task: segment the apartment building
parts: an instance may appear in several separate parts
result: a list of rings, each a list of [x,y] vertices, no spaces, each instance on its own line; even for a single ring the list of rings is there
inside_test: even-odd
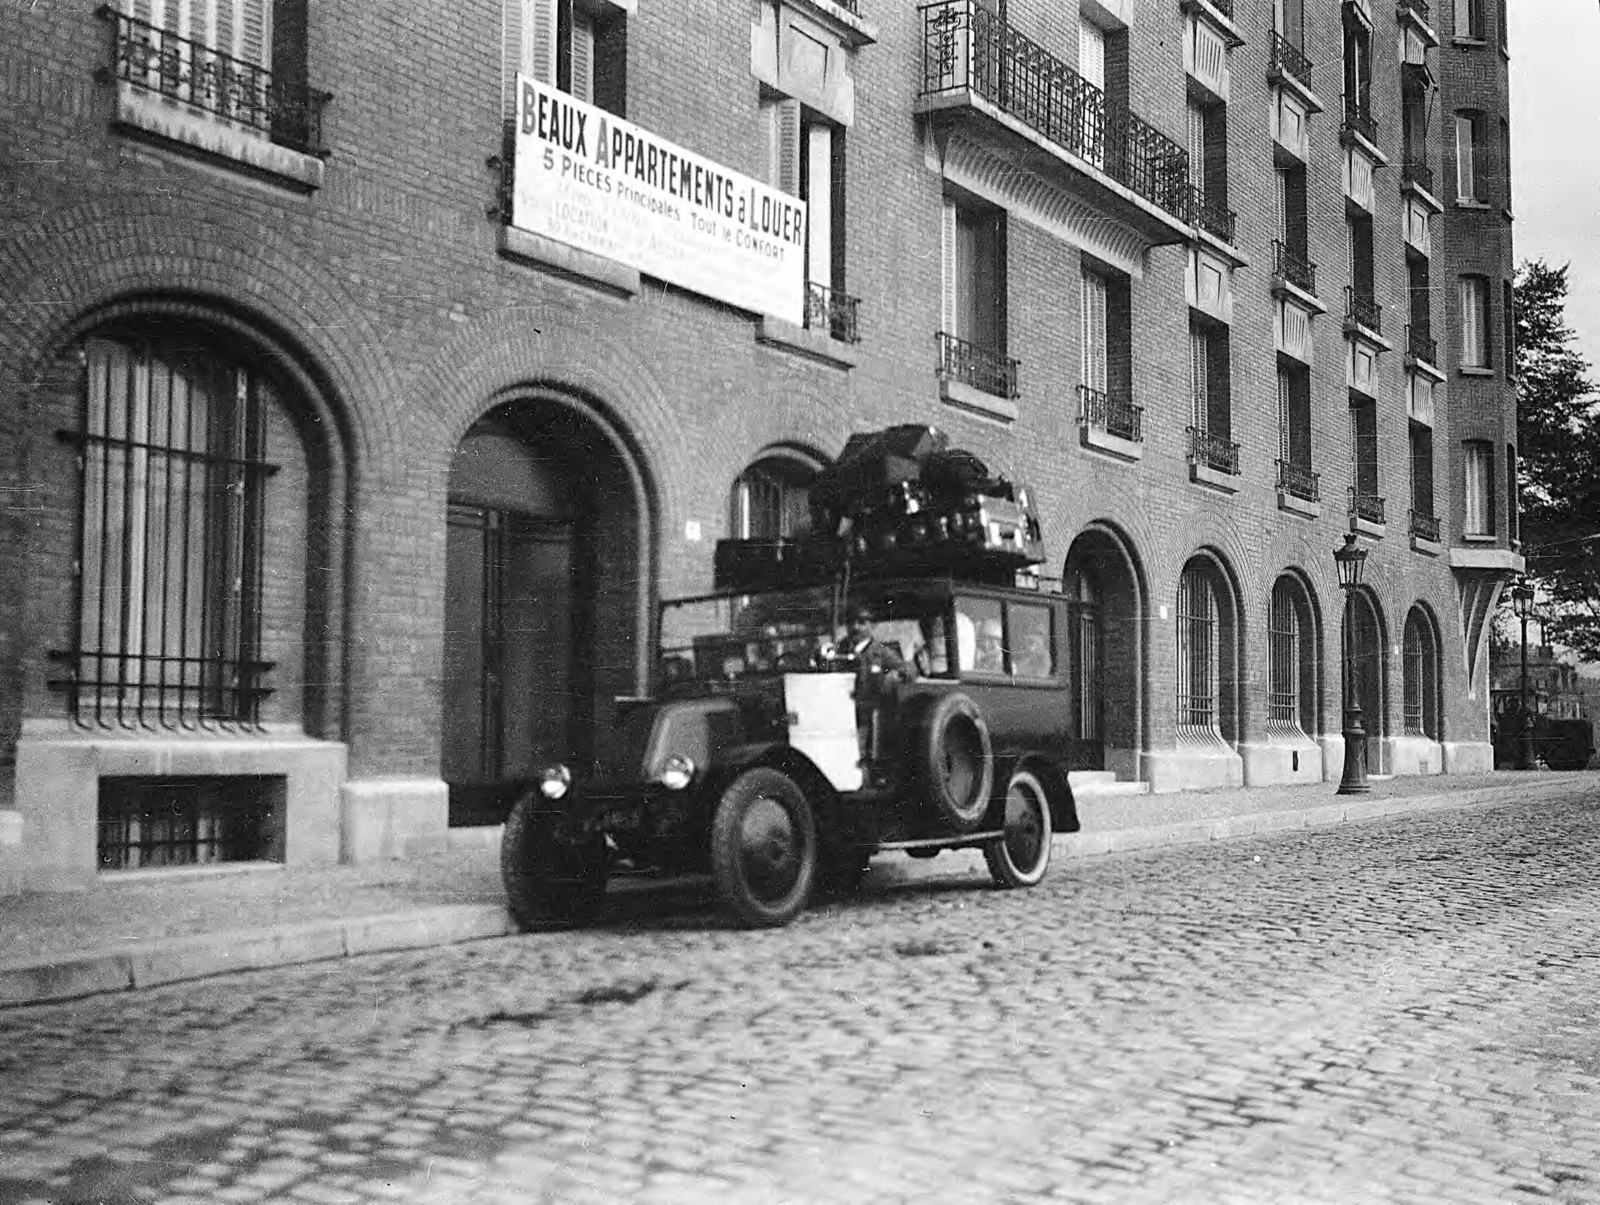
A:
[[[159,865],[268,858],[298,864],[397,856],[444,845],[450,827],[493,823],[536,764],[603,752],[621,698],[649,689],[655,602],[708,589],[717,538],[790,534],[806,522],[806,484],[856,430],[927,421],[1034,489],[1074,625],[1059,639],[1078,769],[1160,790],[1337,779],[1347,678],[1363,709],[1375,772],[1448,773],[1489,767],[1486,620],[1517,553],[1504,0],[1343,0],[748,0],[468,0],[448,6],[260,0],[79,0],[15,8],[0,70],[11,118],[0,131],[7,187],[0,195],[0,484],[9,500],[0,542],[0,890],[65,889]],[[1346,599],[1331,554],[1352,531],[1367,554],[1363,584]]]

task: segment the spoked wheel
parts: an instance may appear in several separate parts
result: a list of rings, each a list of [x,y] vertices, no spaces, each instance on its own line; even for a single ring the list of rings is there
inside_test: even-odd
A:
[[[757,767],[742,772],[721,795],[713,817],[710,858],[721,898],[742,922],[758,926],[776,926],[788,923],[805,907],[811,893],[818,860],[818,841],[810,805],[803,791],[788,775],[768,767]]]
[[[1047,794],[1037,777],[1024,769],[1013,773],[1008,783],[1005,800],[1003,835],[984,847],[984,856],[989,870],[996,883],[1005,888],[1032,887],[1043,879],[1049,864],[1053,834]]]
[[[504,825],[501,850],[501,872],[510,911],[523,930],[549,920],[576,925],[593,919],[604,901],[608,866],[603,834],[595,833],[570,842],[557,834],[561,813],[549,808],[536,792],[528,792],[515,803]]]

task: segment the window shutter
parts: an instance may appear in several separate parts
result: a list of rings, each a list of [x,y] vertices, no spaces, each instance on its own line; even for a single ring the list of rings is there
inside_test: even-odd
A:
[[[1107,390],[1107,333],[1108,281],[1097,273],[1087,271],[1082,274],[1082,384],[1103,393]]]
[[[800,103],[791,97],[767,103],[770,116],[770,184],[783,191],[798,196],[800,192]]]
[[[1464,529],[1467,534],[1488,534],[1493,530],[1490,521],[1490,470],[1488,445],[1481,441],[1466,441],[1464,448]]]
[[[1475,199],[1473,128],[1472,117],[1458,114],[1456,120],[1456,152],[1458,185],[1457,196],[1461,199]]]
[[[271,0],[214,0],[221,5],[233,5],[237,44],[236,56],[244,60],[271,69]]]
[[[1208,430],[1208,350],[1206,333],[1199,328],[1190,326],[1191,362],[1192,425],[1200,432]]]
[[[586,103],[593,103],[594,29],[592,18],[574,9],[572,14],[570,56],[570,93],[577,99]]]
[[[1105,41],[1103,32],[1091,22],[1080,20],[1079,31],[1079,73],[1082,78],[1103,92],[1105,85]]]
[[[1277,375],[1279,423],[1280,428],[1279,459],[1286,464],[1293,464],[1291,432],[1293,420],[1292,416],[1291,379],[1288,372],[1280,368]]]
[[[1190,180],[1201,181],[1205,180],[1205,112],[1201,107],[1191,102],[1187,106],[1187,148],[1189,155]]]
[[[1460,282],[1460,299],[1462,315],[1461,344],[1461,364],[1473,367],[1485,367],[1488,363],[1487,351],[1486,304],[1487,282],[1479,278],[1467,277]]]
[[[521,45],[519,59],[521,70],[542,82],[553,85],[556,79],[557,23],[557,0],[521,0],[522,8],[520,27]]]
[[[957,308],[958,276],[958,254],[957,207],[951,199],[945,198],[943,202],[940,230],[941,254],[941,329],[947,333],[959,337],[964,333],[958,329]]]
[[[808,253],[807,280],[826,287],[832,287],[832,195],[831,174],[833,157],[832,138],[833,131],[825,124],[817,122],[804,129],[807,160],[805,200],[808,208]]]
[[[523,0],[502,0],[502,57],[503,121],[514,121],[517,113],[516,76],[521,69],[522,57]]]

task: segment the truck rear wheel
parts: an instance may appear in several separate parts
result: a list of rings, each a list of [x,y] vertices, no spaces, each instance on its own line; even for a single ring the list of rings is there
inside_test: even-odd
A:
[[[785,925],[803,910],[810,896],[817,868],[818,839],[811,806],[803,790],[785,773],[770,767],[755,767],[740,773],[722,793],[713,816],[710,851],[715,880],[724,902],[742,922],[755,926]]]
[[[553,921],[576,924],[592,920],[599,911],[605,895],[608,866],[603,834],[589,834],[574,842],[559,838],[557,831],[561,813],[550,808],[536,791],[530,791],[517,800],[506,820],[501,843],[501,872],[509,908],[520,927],[525,930],[539,923]]]
[[[989,732],[975,703],[966,694],[954,693],[940,696],[923,717],[917,736],[917,769],[920,787],[939,824],[961,835],[975,830],[982,822],[988,809],[993,783],[993,758]]]
[[[983,851],[988,869],[998,885],[1008,888],[1032,887],[1043,879],[1049,864],[1053,834],[1048,797],[1043,785],[1035,775],[1025,770],[1017,770],[1010,776],[1005,797],[1003,835],[986,845]]]

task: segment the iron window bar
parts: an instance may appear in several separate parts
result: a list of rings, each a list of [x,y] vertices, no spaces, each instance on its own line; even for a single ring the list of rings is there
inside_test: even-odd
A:
[[[807,281],[803,325],[808,328],[827,331],[833,339],[852,344],[859,342],[858,320],[859,298],[814,282]]]
[[[1407,325],[1407,351],[1415,359],[1430,364],[1437,364],[1437,340],[1430,335],[1430,329],[1427,325]]]
[[[999,351],[970,342],[942,330],[937,335],[940,374],[996,396],[1008,399],[1018,398],[1018,376],[1019,362]]]
[[[1382,330],[1381,320],[1382,308],[1371,292],[1347,285],[1346,290],[1346,316],[1348,320],[1381,336]]]
[[[1409,531],[1412,536],[1437,544],[1440,540],[1441,522],[1437,516],[1412,509],[1409,514]]]
[[[1277,487],[1289,494],[1304,501],[1315,502],[1320,501],[1320,474],[1310,468],[1279,459],[1276,463],[1278,472]]]
[[[1078,385],[1080,403],[1079,424],[1117,437],[1136,442],[1142,441],[1142,408],[1129,400],[1085,385]]]
[[[1274,32],[1272,38],[1269,74],[1276,76],[1289,76],[1310,90],[1313,64],[1301,49],[1278,32]]]
[[[1282,240],[1274,240],[1274,274],[1307,293],[1315,296],[1317,292],[1316,279],[1316,265],[1309,260],[1303,251],[1291,247]]]
[[[972,92],[1031,127],[1037,133],[1185,223],[1191,223],[1188,151],[1135,114],[1111,109],[1103,91],[975,0],[940,0],[923,6],[923,75],[920,97]]]
[[[109,75],[119,81],[165,96],[260,132],[277,144],[322,158],[329,153],[322,140],[322,112],[333,95],[276,77],[266,68],[103,5],[95,11],[102,19],[116,22]]]
[[[1231,475],[1239,474],[1239,447],[1237,443],[1198,427],[1191,426],[1186,429],[1188,437],[1188,456],[1191,463],[1204,465],[1214,470]]]
[[[1349,514],[1352,519],[1357,519],[1380,526],[1386,524],[1385,511],[1385,498],[1379,495],[1359,491],[1353,485],[1349,490]]]

